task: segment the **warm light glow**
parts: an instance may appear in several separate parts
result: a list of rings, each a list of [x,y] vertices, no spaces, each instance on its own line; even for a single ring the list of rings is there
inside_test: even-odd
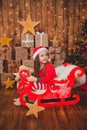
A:
[[[26,6],[27,8],[28,4],[27,2],[25,6]]]

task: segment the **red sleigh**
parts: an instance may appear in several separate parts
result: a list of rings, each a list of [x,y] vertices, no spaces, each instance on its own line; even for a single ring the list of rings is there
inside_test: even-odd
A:
[[[41,88],[38,87],[38,90],[34,91],[33,90],[34,85],[35,83],[27,81],[27,76],[28,78],[30,74],[29,73],[27,70],[21,70],[20,73],[21,80],[18,86],[18,92],[20,97],[20,101],[22,105],[26,105],[26,101],[25,98],[27,98],[27,101],[32,103],[36,100],[38,101],[38,105],[41,106],[49,107],[50,106],[55,106],[66,105],[70,105],[77,104],[80,100],[80,96],[77,94],[72,94],[72,88],[74,84],[75,80],[75,75],[78,70],[77,76],[78,74],[78,77],[80,77],[84,74],[84,70],[80,67],[75,67],[69,74],[66,79],[62,80],[59,80],[59,81],[55,79],[51,80],[48,84],[45,84],[44,88],[42,87],[43,88],[39,87]]]

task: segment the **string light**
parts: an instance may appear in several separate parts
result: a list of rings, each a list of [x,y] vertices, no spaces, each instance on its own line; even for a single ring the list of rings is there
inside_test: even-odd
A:
[[[14,4],[10,3],[10,7],[14,6],[12,5]]]
[[[28,7],[28,3],[26,3],[25,6]]]

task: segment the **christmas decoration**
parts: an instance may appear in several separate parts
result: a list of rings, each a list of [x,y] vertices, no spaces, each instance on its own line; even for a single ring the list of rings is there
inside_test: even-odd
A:
[[[30,34],[26,34],[22,36],[21,39],[21,43],[22,47],[34,47],[34,36]]]
[[[13,88],[13,85],[15,81],[10,79],[9,76],[7,80],[8,81],[3,82],[3,85],[4,83],[6,87],[5,88],[5,89],[12,88]]]
[[[10,46],[9,42],[13,39],[6,37],[8,36],[3,36],[5,37],[0,38],[1,46]]]
[[[39,33],[41,32],[36,32],[35,37],[35,46],[38,47],[36,46],[41,46],[41,45],[45,47],[48,47],[48,34],[43,32]]]
[[[67,56],[67,60],[70,61],[71,61],[71,63],[78,65],[82,67],[83,67],[87,66],[87,20],[85,20],[85,22],[83,24],[80,36],[77,38],[78,39],[74,41],[73,49],[71,49],[69,55]]]
[[[29,109],[29,110],[26,114],[26,116],[33,115],[31,114],[35,115],[36,118],[38,118],[38,112],[45,110],[45,108],[40,106],[38,106],[37,101],[37,100],[33,103],[35,104],[26,103],[26,105]]]
[[[29,14],[26,21],[23,22],[19,21],[18,22],[24,27],[22,35],[28,32],[28,31],[34,35],[35,35],[34,27],[40,23],[40,21],[36,22],[33,22],[31,19],[30,14]]]
[[[58,36],[54,36],[53,40],[50,40],[53,44],[54,47],[59,47],[59,41],[57,37]]]

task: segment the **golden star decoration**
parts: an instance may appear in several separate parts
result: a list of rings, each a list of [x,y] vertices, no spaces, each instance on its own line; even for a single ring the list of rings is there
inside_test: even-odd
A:
[[[6,37],[8,36],[3,36],[5,37],[0,38],[1,46],[6,46],[4,45],[9,46],[10,46],[9,42],[13,39]]]
[[[9,76],[7,80],[8,81],[3,82],[5,85],[5,89],[12,88],[13,88],[13,85],[15,81],[10,79]]]
[[[28,31],[33,34],[35,35],[34,27],[40,23],[40,21],[36,22],[33,22],[31,19],[30,15],[28,15],[27,20],[23,22],[19,21],[18,22],[24,27],[22,35],[28,32]]]
[[[26,105],[29,109],[29,110],[26,114],[26,116],[33,115],[31,114],[35,115],[36,118],[38,118],[38,112],[45,110],[45,108],[40,106],[38,106],[37,101],[37,100],[33,103],[35,104],[26,103]]]

